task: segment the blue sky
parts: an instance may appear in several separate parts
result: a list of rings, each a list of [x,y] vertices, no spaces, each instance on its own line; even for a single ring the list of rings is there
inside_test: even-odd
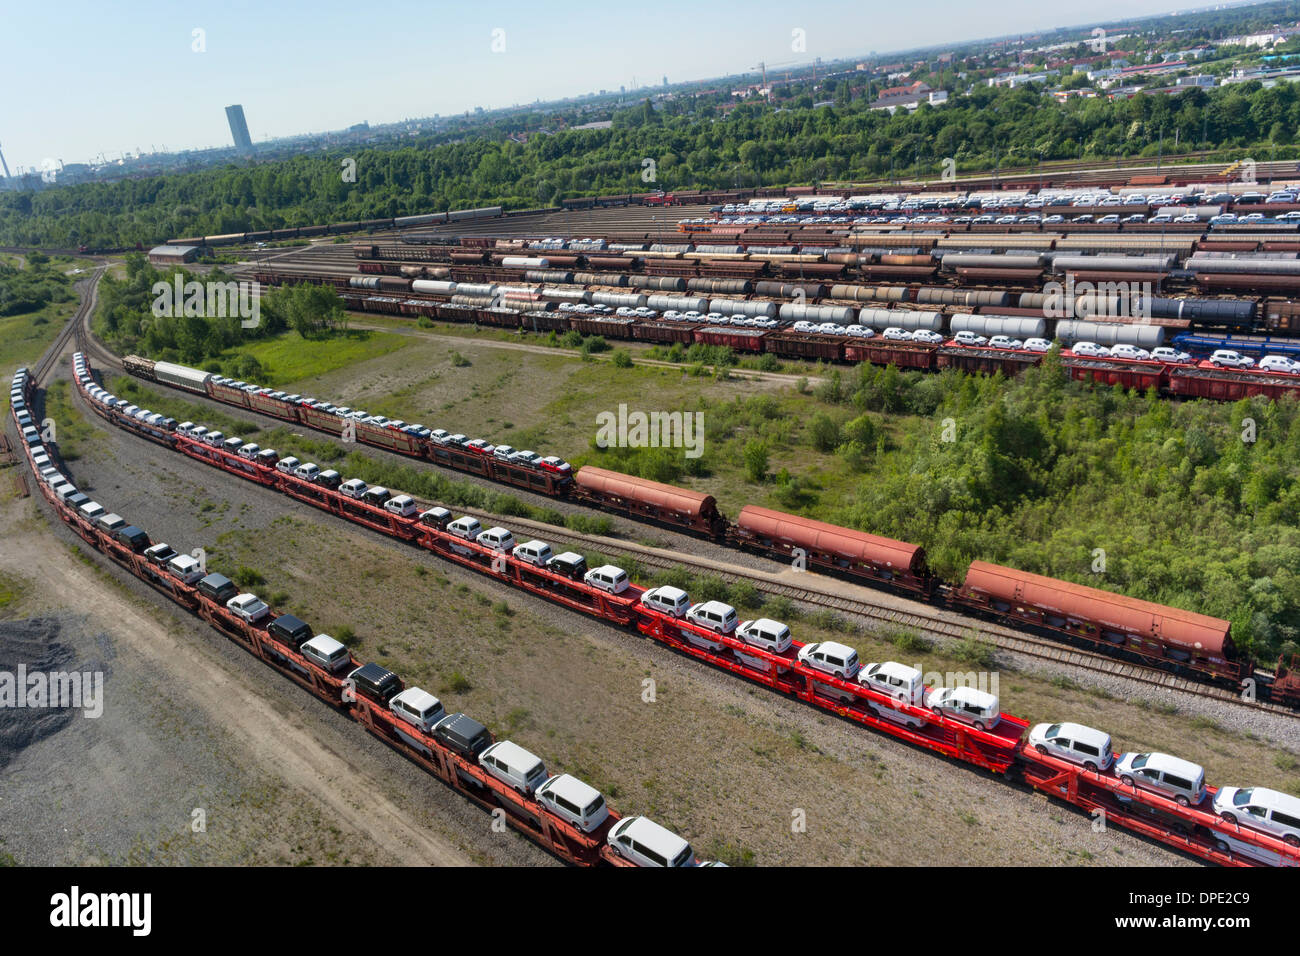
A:
[[[770,66],[886,51],[1171,10],[1170,0],[1100,0],[1072,10],[1034,0],[891,2],[778,2],[712,3],[686,0],[444,3],[404,0],[180,3],[135,0],[122,5],[73,0],[56,4],[10,3],[0,35],[0,78],[4,85],[0,143],[10,167],[38,167],[47,159],[82,162],[127,151],[230,145],[223,107],[241,102],[254,140],[344,127],[365,120],[374,123],[544,100],[646,82],[681,81],[745,71],[764,59]],[[792,30],[806,30],[806,53],[792,51]],[[504,51],[493,52],[493,30],[503,30]],[[203,31],[204,52],[194,52],[196,28]]]

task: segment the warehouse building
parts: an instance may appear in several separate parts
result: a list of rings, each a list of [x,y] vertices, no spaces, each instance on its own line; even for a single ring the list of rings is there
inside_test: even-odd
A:
[[[150,250],[148,257],[149,262],[154,265],[168,266],[194,262],[198,257],[200,250],[199,246],[167,245],[160,245]]]

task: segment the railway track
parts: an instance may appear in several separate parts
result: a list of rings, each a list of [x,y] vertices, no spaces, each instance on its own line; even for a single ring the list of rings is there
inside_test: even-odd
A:
[[[552,543],[563,543],[606,553],[613,548],[636,559],[642,565],[663,570],[686,567],[735,583],[743,581],[772,596],[779,596],[798,603],[856,617],[885,628],[913,630],[921,635],[947,640],[962,640],[975,633],[995,648],[1053,664],[1075,667],[1104,675],[1121,677],[1166,690],[1182,692],[1299,719],[1300,713],[1270,702],[1245,700],[1224,688],[1068,646],[1032,634],[906,599],[908,608],[880,603],[844,594],[839,580],[805,572],[810,583],[804,587],[780,579],[778,575],[696,557],[687,553],[650,547],[632,542],[564,530],[531,519],[511,518],[508,523],[515,528],[525,528]],[[471,509],[456,509],[493,525],[500,517]]]
[[[646,567],[664,570],[682,566],[732,582],[746,581],[767,594],[784,597],[801,604],[850,615],[886,628],[906,628],[940,640],[957,640],[970,636],[973,629],[995,649],[1015,653],[1054,665],[1077,667],[1097,674],[1127,678],[1152,687],[1206,697],[1240,707],[1300,718],[1300,713],[1270,702],[1247,700],[1226,689],[1140,664],[1116,659],[979,618],[897,597],[908,602],[905,608],[892,603],[846,595],[840,580],[809,573],[809,585],[795,585],[771,572],[754,571],[737,565],[700,558],[684,551],[655,548],[620,539],[584,534],[528,519],[513,517],[507,523],[515,529],[526,529],[553,544],[566,543],[581,549],[628,554]],[[500,516],[474,509],[456,509],[491,525],[500,523]],[[242,411],[283,425],[281,420],[243,407]],[[1257,680],[1270,680],[1271,674],[1257,673]]]
[[[77,282],[80,301],[74,314],[61,330],[55,340],[32,369],[32,379],[38,384],[44,380],[54,367],[69,341],[75,338],[79,348],[97,298],[98,283],[107,268],[107,262],[100,265],[88,276]]]
[[[804,605],[850,615],[887,628],[904,628],[945,641],[966,638],[974,627],[994,648],[1060,666],[1071,666],[1096,673],[1130,679],[1153,687],[1216,699],[1222,702],[1298,718],[1299,713],[1271,702],[1244,699],[1232,691],[1136,663],[1121,661],[1000,625],[916,603],[909,610],[835,592],[836,579],[822,578],[824,586],[798,586],[766,573],[694,557],[686,552],[657,549],[621,540],[581,534],[524,519],[512,519],[513,526],[529,528],[554,543],[563,542],[593,550],[615,549],[632,556],[646,566],[660,569],[687,567],[732,582],[746,581],[768,594],[786,598]],[[70,336],[75,336],[80,350],[119,370],[122,361],[98,342],[89,329],[89,319],[101,267],[91,279],[91,285],[76,315],[38,369],[37,381],[47,373]],[[471,510],[466,513],[495,524],[499,517]]]

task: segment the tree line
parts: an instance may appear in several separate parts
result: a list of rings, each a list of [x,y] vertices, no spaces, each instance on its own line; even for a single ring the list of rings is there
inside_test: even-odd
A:
[[[752,99],[723,115],[710,105],[687,114],[681,105],[656,111],[646,103],[617,111],[613,128],[536,133],[520,144],[496,126],[462,141],[300,157],[252,166],[230,166],[190,173],[0,194],[0,243],[31,246],[113,248],[146,246],[171,238],[397,216],[486,205],[531,208],[576,196],[651,190],[815,183],[824,180],[870,181],[905,174],[937,179],[947,158],[959,169],[1025,167],[1052,160],[1107,159],[1203,146],[1219,150],[1256,150],[1256,160],[1300,155],[1300,90],[1286,82],[1270,88],[1252,82],[1177,94],[1139,94],[1130,99],[1078,98],[1061,103],[1033,85],[1012,89],[979,86],[939,108],[923,105],[914,112],[873,110],[865,98],[829,106],[774,109]],[[343,172],[344,158],[355,159],[355,183]],[[644,159],[654,160],[654,180],[643,180]]]

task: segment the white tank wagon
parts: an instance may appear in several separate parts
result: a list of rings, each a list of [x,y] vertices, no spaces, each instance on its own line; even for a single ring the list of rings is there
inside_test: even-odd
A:
[[[652,295],[647,297],[647,307],[660,311],[677,310],[682,312],[695,311],[703,313],[709,310],[709,300],[704,297],[676,296],[661,295]]]
[[[880,331],[892,327],[901,328],[908,331],[925,330],[942,333],[944,326],[944,318],[942,312],[931,310],[861,308],[858,314],[858,324]]]
[[[542,292],[542,298],[559,302],[591,303],[591,293],[582,289],[573,289],[550,287],[543,287]]]
[[[1123,323],[1091,322],[1076,320],[1061,320],[1056,323],[1056,337],[1067,347],[1083,341],[1093,342],[1104,346],[1127,344],[1149,349],[1164,345],[1165,328],[1157,326]]]
[[[457,294],[465,296],[486,297],[490,298],[496,294],[498,290],[498,286],[494,284],[472,283],[459,283],[456,290]]]
[[[214,374],[185,366],[163,361],[154,363],[154,374],[159,382],[190,391],[204,394],[208,393],[208,384]]]
[[[645,308],[649,297],[643,294],[629,293],[592,292],[590,300],[592,304],[612,307]]]
[[[416,279],[412,283],[412,291],[437,295],[455,295],[458,290],[458,284],[453,281]]]
[[[709,302],[711,311],[727,315],[737,314],[752,317],[776,318],[778,313],[778,304],[770,301],[748,300],[714,299]]]
[[[986,336],[1005,335],[1020,339],[1033,338],[1043,338],[1047,336],[1048,324],[1045,319],[1019,316],[1005,316],[959,313],[951,316],[950,327],[952,333],[967,331]]]
[[[847,306],[816,306],[793,304],[785,304],[780,306],[779,313],[780,318],[792,321],[802,320],[820,323],[825,322],[832,322],[842,325],[854,324],[855,318],[855,310]]]
[[[1195,272],[1216,273],[1286,275],[1300,275],[1300,259],[1280,259],[1256,257],[1230,258],[1214,258],[1198,254],[1187,259],[1186,268]]]
[[[1165,272],[1174,267],[1176,259],[1175,255],[1133,255],[1129,256],[1101,255],[1092,256],[1052,254],[1051,259],[1051,271],[1056,272]]]

